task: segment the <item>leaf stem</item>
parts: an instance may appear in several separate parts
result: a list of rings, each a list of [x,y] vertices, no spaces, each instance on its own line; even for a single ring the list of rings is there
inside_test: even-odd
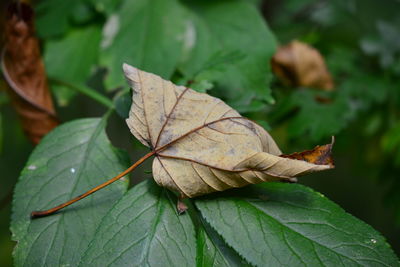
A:
[[[151,151],[137,161],[131,166],[127,169],[121,173],[107,181],[88,191],[83,194],[76,197],[72,199],[53,208],[43,211],[34,211],[30,214],[32,219],[36,218],[43,217],[53,214],[59,210],[68,206],[92,194],[97,191],[118,180],[133,170],[147,159],[152,156],[157,152],[155,151]]]
[[[94,90],[84,85],[80,84],[70,83],[63,80],[58,79],[49,77],[49,80],[54,83],[68,87],[81,93],[85,95],[110,109],[114,109],[114,105],[113,103],[110,99],[106,97]]]

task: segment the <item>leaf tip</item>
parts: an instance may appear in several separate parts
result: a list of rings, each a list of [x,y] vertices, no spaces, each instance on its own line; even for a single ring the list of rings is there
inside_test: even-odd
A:
[[[332,156],[332,149],[335,142],[335,138],[336,137],[332,136],[331,143],[326,145],[316,146],[314,149],[301,152],[296,152],[291,154],[285,155],[281,155],[281,157],[299,160],[305,161],[316,165],[326,165],[331,169],[335,167],[334,162]]]
[[[130,76],[132,74],[137,72],[137,69],[130,65],[126,63],[123,63],[122,67],[124,72],[125,76]]]
[[[122,67],[124,72],[125,77],[130,87],[135,88],[139,82],[140,81],[139,76],[139,70],[136,68],[126,63],[123,63]]]

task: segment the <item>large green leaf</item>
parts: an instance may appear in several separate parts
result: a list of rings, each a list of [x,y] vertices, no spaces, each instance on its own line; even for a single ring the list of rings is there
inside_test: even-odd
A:
[[[189,13],[183,53],[180,68],[184,75],[194,79],[199,72],[208,69],[207,63],[221,53],[229,54],[233,53],[241,55],[241,57],[231,59],[227,58],[226,67],[221,74],[214,77],[216,82],[225,89],[224,96],[230,104],[240,111],[245,111],[249,104],[255,99],[272,102],[271,92],[268,85],[271,78],[271,74],[269,61],[275,50],[276,41],[261,15],[255,6],[248,2],[242,1],[186,1]]]
[[[220,267],[225,266],[249,266],[233,249],[229,247],[217,233],[201,218],[201,223],[198,229],[197,236],[197,249],[196,266],[200,267],[202,266],[207,267],[212,266],[216,266]]]
[[[99,47],[101,36],[101,29],[97,26],[91,26],[72,31],[61,39],[50,40],[46,43],[44,57],[47,73],[50,78],[59,80],[74,84],[85,84],[89,78],[94,67],[98,60]],[[67,104],[71,97],[76,94],[76,92],[62,85],[56,83],[52,83],[53,92],[56,94],[59,104],[63,105]]]
[[[247,266],[247,264],[236,252],[226,245],[220,236],[202,219],[198,224],[197,239],[195,235],[194,226],[188,214],[178,216],[175,205],[177,199],[167,190],[157,186],[153,180],[146,180],[129,191],[113,208],[104,218],[94,238],[82,259],[80,266],[159,266],[213,266]]]
[[[81,262],[79,266],[194,266],[195,262],[196,245],[194,228],[189,213],[179,216],[176,211],[175,204],[176,198],[167,190],[157,186],[153,180],[146,180],[129,191],[112,209],[104,218],[95,236]]]
[[[393,252],[382,236],[368,225],[348,214],[335,204],[322,195],[303,186],[294,184],[274,183],[266,183],[259,186],[251,186],[243,190],[229,193],[223,197],[199,199],[195,202],[201,213],[208,222],[224,239],[231,246],[250,263],[259,266],[364,266],[399,266],[398,260]]]
[[[105,119],[83,119],[63,124],[45,137],[30,157],[20,177],[14,193],[13,210],[11,228],[14,240],[18,242],[14,251],[14,259],[16,266],[73,266],[77,264],[83,251],[92,239],[96,229],[104,215],[118,198],[119,199],[126,190],[127,185],[126,181],[120,181],[75,204],[52,216],[31,220],[30,213],[34,210],[41,210],[53,207],[78,195],[112,177],[128,167],[128,159],[126,154],[112,146],[106,136],[104,127],[106,123]]]
[[[108,33],[103,42],[104,51],[101,55],[101,62],[109,71],[106,81],[107,89],[112,89],[119,86],[125,85],[125,81],[121,72],[122,63],[126,62],[139,68],[159,75],[167,79],[171,76],[180,57],[184,27],[184,16],[183,9],[176,0],[167,1],[163,0],[156,0],[152,1],[144,0],[137,0],[135,1],[124,1],[119,10],[115,15],[111,16],[105,27]]]

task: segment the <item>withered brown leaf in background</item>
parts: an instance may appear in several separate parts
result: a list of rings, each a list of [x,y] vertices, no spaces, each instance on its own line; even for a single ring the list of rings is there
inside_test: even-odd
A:
[[[5,78],[10,88],[7,90],[12,100],[13,105],[19,115],[25,133],[32,142],[37,144],[44,135],[57,126],[58,122],[51,97],[44,66],[41,57],[38,39],[35,37],[34,16],[32,8],[28,4],[22,3],[14,3],[9,6],[5,26],[5,41],[2,53],[2,70]]]
[[[333,90],[334,86],[331,76],[327,69],[324,59],[316,49],[304,43],[297,41],[293,41],[287,45],[280,47],[271,60],[272,70],[281,81],[287,85],[292,86],[302,86],[329,91]]]

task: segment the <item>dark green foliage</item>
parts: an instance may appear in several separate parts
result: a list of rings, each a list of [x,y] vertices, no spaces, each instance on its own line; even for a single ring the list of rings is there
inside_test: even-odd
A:
[[[267,86],[271,78],[269,60],[275,50],[275,39],[258,13],[255,7],[243,1],[188,1],[188,17],[185,45],[183,53],[182,62],[179,69],[187,80],[209,79],[210,82],[215,82],[219,85],[221,92],[233,107],[241,111],[246,111],[246,107],[251,104],[253,100],[258,100],[271,103],[273,101]],[[225,62],[225,66],[219,63],[220,67],[224,67],[220,74],[208,75],[203,72],[210,70],[210,65],[215,66],[216,58],[220,58],[220,62]]]
[[[115,175],[127,168],[127,158],[126,154],[115,148],[109,143],[104,130],[106,119],[83,119],[70,122],[59,127],[45,138],[34,151],[23,170],[14,194],[12,221],[11,227],[13,234],[13,239],[19,242],[14,251],[14,261],[17,266],[41,266],[45,265],[60,266],[64,264],[76,265],[82,256],[82,252],[93,238],[101,219],[127,189],[127,181],[119,181],[98,193],[80,202],[73,208],[66,208],[65,212],[49,217],[34,220],[30,220],[30,211],[41,209],[46,209],[59,204],[101,183],[107,178]]]
[[[44,202],[61,190],[57,187],[49,192],[49,185],[43,186],[42,179],[23,176],[17,190],[17,198],[15,202],[13,229],[17,239],[21,241],[16,251],[16,265],[41,265],[64,264],[86,266],[97,265],[112,266],[174,266],[179,265],[196,266],[232,266],[250,263],[255,266],[263,266],[267,261],[270,266],[317,265],[348,266],[377,264],[395,267],[398,261],[383,237],[369,226],[348,214],[321,194],[299,185],[279,183],[269,183],[201,198],[194,201],[198,211],[192,206],[189,214],[178,215],[175,208],[176,197],[165,189],[159,187],[152,180],[148,180],[134,187],[127,193],[104,215],[107,208],[101,206],[105,197],[110,197],[109,191],[96,199],[83,201],[58,215],[29,222],[22,199],[35,200],[34,196],[18,197],[18,192],[23,191],[27,179],[31,180],[29,187],[34,188],[43,187],[38,193]],[[46,149],[48,144],[54,145],[50,138],[62,131],[70,133],[66,127],[72,129],[88,120],[80,120],[59,128],[40,145],[33,155],[25,172],[43,171],[41,165],[35,161],[42,149]],[[59,248],[58,243],[79,242],[83,246],[75,246],[73,250],[68,246]],[[70,171],[70,161],[54,162]],[[90,177],[94,170],[88,168],[84,173]],[[37,170],[29,170],[29,166],[37,166]],[[68,247],[68,251],[60,250]],[[39,205],[29,204],[34,207]]]
[[[154,1],[141,0],[137,1],[124,1],[121,7],[116,14],[109,17],[105,27],[110,31],[105,33],[102,46],[103,51],[100,57],[100,63],[108,69],[108,73],[105,82],[106,88],[110,90],[120,86],[125,86],[125,82],[120,70],[123,63],[125,62],[147,71],[151,71],[167,79],[171,76],[179,60],[183,42],[185,27],[185,20],[183,7],[175,0],[169,1],[158,0]]]
[[[101,28],[97,26],[91,26],[87,27],[81,28],[71,32],[64,37],[60,39],[49,40],[46,44],[44,57],[47,73],[54,84],[52,88],[56,96],[59,105],[63,106],[67,105],[72,96],[73,96],[77,93],[69,88],[65,88],[65,85],[61,85],[56,81],[64,81],[73,84],[85,84],[97,64],[101,34]]]
[[[132,99],[121,71],[123,61],[176,82],[221,98],[242,113],[266,127],[276,129],[280,145],[287,147],[295,141],[310,148],[334,135],[345,137],[343,133],[353,126],[361,139],[377,140],[371,153],[376,156],[361,167],[363,179],[376,178],[373,174],[381,174],[378,179],[391,186],[387,200],[400,217],[400,183],[396,180],[400,165],[399,88],[400,68],[399,21],[395,14],[400,4],[393,1],[383,7],[372,0],[343,1],[290,0],[270,8],[268,1],[212,0],[134,0],[42,0],[36,5],[38,34],[43,44],[43,55],[51,85],[59,106],[76,108],[75,97],[81,93],[116,111],[123,121],[128,115]],[[397,258],[383,236],[371,227],[352,216],[321,194],[301,185],[269,183],[200,198],[189,202],[189,212],[179,217],[175,211],[176,196],[148,179],[127,191],[127,181],[120,181],[52,216],[31,221],[28,216],[32,210],[49,208],[82,193],[112,177],[128,167],[126,154],[111,145],[105,133],[107,115],[102,119],[81,119],[64,124],[49,134],[33,152],[21,174],[14,195],[11,228],[15,242],[14,261],[16,266],[138,266],[287,266],[310,265],[315,266],[400,265]],[[327,92],[306,88],[287,88],[274,78],[269,63],[279,40],[283,43],[297,38],[318,48],[324,56],[336,86],[334,91]],[[2,140],[2,133],[7,124],[0,113],[0,148],[8,140]],[[356,138],[349,139],[352,146],[363,146],[367,152],[370,143],[354,143]],[[261,14],[261,5],[272,31]],[[364,167],[367,163],[374,167],[374,172]],[[130,131],[122,127],[114,131]],[[1,99],[0,106],[7,102]]]
[[[400,207],[398,179],[394,173],[399,172],[399,165],[394,163],[398,157],[396,126],[400,119],[400,34],[399,30],[400,22],[397,11],[400,7],[400,3],[393,1],[387,1],[384,6],[375,1],[354,0],[350,1],[331,1],[322,3],[314,0],[306,1],[290,0],[279,6],[270,17],[270,21],[279,39],[286,42],[294,38],[310,43],[321,51],[334,78],[336,87],[334,93],[323,93],[308,89],[282,89],[278,86],[276,95],[277,105],[269,112],[273,118],[271,124],[272,128],[283,124],[287,126],[289,140],[302,138],[304,144],[325,140],[333,135],[339,135],[351,125],[360,137],[359,142],[352,142],[350,148],[360,146],[366,147],[365,154],[360,156],[364,164],[371,167],[360,166],[361,176],[379,180],[386,185],[388,193],[387,203],[396,209],[396,217],[400,218]],[[370,140],[380,143],[380,147],[374,146]],[[317,99],[321,97],[328,101],[322,103]],[[361,142],[367,137],[369,138],[368,144]]]
[[[166,190],[157,186],[152,180],[148,180],[131,189],[110,211],[101,222],[95,237],[86,251],[80,264],[82,266],[100,265],[111,266],[194,266],[196,249],[195,240],[195,230],[189,215],[179,216],[175,208],[176,197]]]
[[[382,265],[390,266],[398,264],[396,256],[388,250],[388,245],[383,237],[369,226],[348,214],[321,194],[299,185],[276,183],[268,183],[258,186],[253,186],[224,197],[219,196],[215,198],[196,201],[196,206],[200,209],[201,213],[210,224],[225,240],[232,247],[249,262],[257,266],[263,266],[267,261],[270,266],[321,266],[325,265],[334,266]]]

